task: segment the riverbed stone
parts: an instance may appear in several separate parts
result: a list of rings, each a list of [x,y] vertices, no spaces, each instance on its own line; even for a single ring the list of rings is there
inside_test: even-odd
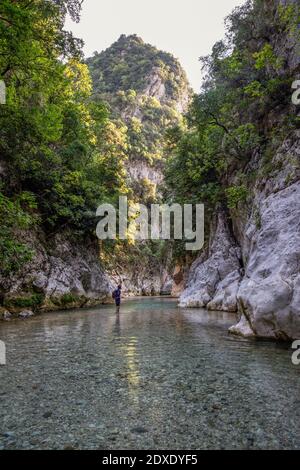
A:
[[[34,312],[30,310],[22,310],[22,311],[18,313],[18,317],[26,319],[26,318],[30,318],[30,317],[34,316]]]

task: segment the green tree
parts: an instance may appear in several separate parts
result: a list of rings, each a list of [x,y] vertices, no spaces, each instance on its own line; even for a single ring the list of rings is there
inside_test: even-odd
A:
[[[91,102],[92,86],[88,68],[82,61],[81,42],[64,29],[65,17],[68,12],[76,22],[79,18],[81,0],[41,0],[25,1],[3,0],[0,5],[0,78],[5,80],[7,87],[7,104],[0,107],[0,147],[1,169],[1,211],[7,215],[6,219],[1,217],[1,262],[6,272],[28,261],[31,254],[22,242],[22,232],[35,229],[37,224],[48,232],[48,236],[66,227],[82,237],[85,233],[93,233],[96,225],[95,214],[97,206],[104,200],[114,200],[119,192],[127,191],[123,163],[125,158],[126,130],[111,121],[106,107],[102,102]],[[32,208],[23,202],[23,194],[31,194],[36,204],[35,211],[39,217],[32,217]]]

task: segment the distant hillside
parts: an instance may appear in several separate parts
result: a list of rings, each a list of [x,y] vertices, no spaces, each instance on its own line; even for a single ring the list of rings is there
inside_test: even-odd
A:
[[[166,129],[181,122],[182,118],[182,113],[186,111],[192,94],[186,75],[179,62],[171,54],[157,50],[154,46],[144,43],[142,39],[135,35],[128,36],[122,35],[119,40],[106,50],[87,60],[93,81],[94,99],[104,100],[108,105],[115,120],[119,120],[119,125],[125,124],[127,128],[128,150],[129,161],[127,170],[132,180],[155,186],[150,192],[155,192],[156,186],[162,179],[161,171],[166,157],[164,150],[164,134]]]
[[[180,112],[184,111],[188,105],[189,85],[186,75],[179,62],[171,54],[158,50],[154,46],[144,43],[142,39],[135,35],[126,36],[122,34],[119,39],[110,47],[104,51],[87,60],[93,80],[94,91],[100,94],[116,94],[121,91],[127,92],[133,90],[138,94],[144,94],[150,97],[156,98],[162,103],[166,103],[175,107]]]

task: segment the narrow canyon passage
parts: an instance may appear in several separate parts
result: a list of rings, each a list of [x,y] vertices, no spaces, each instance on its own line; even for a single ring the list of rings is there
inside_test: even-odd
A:
[[[300,449],[300,367],[293,366],[288,345],[280,345],[270,342],[245,340],[229,336],[227,330],[237,320],[233,314],[178,308],[176,301],[166,298],[125,300],[118,317],[112,305],[92,309],[45,314],[26,321],[1,322],[0,337],[7,345],[7,365],[0,367],[0,388],[1,398],[0,421],[0,449],[178,449]]]

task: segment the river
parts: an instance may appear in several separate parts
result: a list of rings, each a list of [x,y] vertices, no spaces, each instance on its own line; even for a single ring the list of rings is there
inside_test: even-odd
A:
[[[126,300],[122,305],[120,315],[116,316],[113,306],[44,314],[31,319],[2,322],[0,326],[0,339],[5,341],[7,349],[7,366],[0,366],[0,449],[174,449],[178,450],[223,449],[300,449],[300,366],[293,366],[288,345],[242,339],[228,335],[228,327],[235,323],[236,317],[232,314],[192,309],[179,309],[175,300],[164,298]]]

